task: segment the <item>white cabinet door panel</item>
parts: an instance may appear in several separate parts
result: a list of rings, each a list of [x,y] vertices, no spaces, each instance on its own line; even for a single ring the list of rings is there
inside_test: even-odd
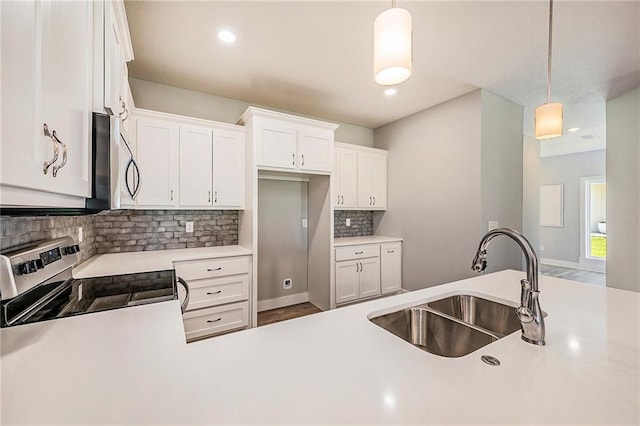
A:
[[[180,126],[179,155],[179,178],[180,182],[179,186],[180,202],[181,207],[204,207],[211,206],[213,198],[212,185],[212,161],[213,157],[212,148],[212,129],[188,126]]]
[[[257,159],[257,165],[260,166],[294,169],[296,168],[296,129],[291,127],[277,126],[264,126],[258,128]]]
[[[377,155],[372,157],[372,187],[373,205],[374,209],[386,209],[387,201],[387,158],[383,155]]]
[[[401,290],[401,243],[387,243],[381,245],[381,274],[381,290],[382,294],[386,294]]]
[[[357,186],[357,152],[349,150],[343,150],[341,157],[340,171],[341,181],[340,185],[341,197],[341,202],[340,207],[345,208],[356,208]]]
[[[336,262],[336,278],[335,282],[336,290],[336,303],[338,304],[356,300],[359,296],[359,288],[358,279],[359,277],[358,268],[355,261],[344,261],[342,262]]]
[[[361,270],[359,278],[359,295],[361,298],[380,295],[380,261],[378,257],[363,259],[359,261]]]
[[[298,165],[300,170],[321,171],[331,172],[332,168],[333,142],[332,132],[322,132],[298,131]]]
[[[137,119],[137,152],[141,175],[141,188],[138,199],[138,206],[161,207],[174,207],[178,205],[177,181],[178,157],[178,124],[159,120]]]
[[[228,207],[241,208],[244,204],[244,141],[242,133],[222,130],[214,130],[213,137],[213,184],[214,196],[213,203],[214,207]]]

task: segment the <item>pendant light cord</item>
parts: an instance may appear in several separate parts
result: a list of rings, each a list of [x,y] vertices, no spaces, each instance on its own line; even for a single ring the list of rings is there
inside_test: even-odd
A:
[[[548,48],[548,58],[547,81],[547,103],[550,103],[551,99],[551,77],[552,55],[552,32],[553,10],[553,0],[550,0],[549,5],[549,25]]]

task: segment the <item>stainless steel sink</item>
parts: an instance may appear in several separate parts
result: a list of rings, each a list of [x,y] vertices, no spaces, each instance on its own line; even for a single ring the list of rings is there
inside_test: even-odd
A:
[[[434,354],[447,357],[461,357],[499,339],[497,337],[443,316],[423,307],[412,307],[371,319],[372,322],[408,342],[421,349]]]
[[[442,299],[427,303],[428,306],[434,310],[460,320],[468,324],[476,326],[497,335],[500,337],[510,334],[520,329],[520,322],[516,315],[516,306],[512,306],[496,302],[472,295],[464,294],[452,296]]]
[[[375,324],[417,347],[430,353],[446,357],[461,357],[520,329],[520,322],[516,315],[516,307],[468,294],[460,294],[406,308],[369,319]]]

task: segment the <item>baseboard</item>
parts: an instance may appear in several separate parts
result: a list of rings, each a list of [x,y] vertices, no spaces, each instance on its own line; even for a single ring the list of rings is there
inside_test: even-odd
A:
[[[284,307],[296,304],[308,302],[309,301],[309,297],[307,292],[305,292],[281,297],[277,298],[258,301],[258,312]]]
[[[591,259],[587,259],[580,256],[579,261],[580,269],[595,272],[606,273],[606,261]]]
[[[541,258],[539,263],[547,265],[563,267],[594,272],[605,273],[605,265],[597,265],[580,263],[554,259],[545,258]]]

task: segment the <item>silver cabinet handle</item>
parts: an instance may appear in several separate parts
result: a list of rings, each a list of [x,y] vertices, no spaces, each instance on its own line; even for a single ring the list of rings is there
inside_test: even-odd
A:
[[[207,269],[208,272],[210,272],[222,270],[222,267],[217,267],[219,268],[215,268],[211,269],[212,268]]]
[[[210,323],[214,323],[219,321],[223,318],[218,317],[220,318],[218,318],[214,320],[208,320],[205,322]]]
[[[359,264],[357,261],[355,265],[356,265],[356,272],[359,272]]]
[[[301,165],[304,166],[305,163],[304,156],[303,154],[301,155],[302,161]]]
[[[139,167],[132,155],[129,160],[125,169],[125,184],[128,192],[132,199],[135,200],[139,192],[141,187],[141,183]],[[134,186],[132,190],[128,177],[128,172],[130,167],[132,167],[136,174],[134,178]]]
[[[59,149],[58,144],[55,137],[54,138],[55,132],[54,130],[54,135],[51,134],[46,123],[44,123],[43,126],[44,135],[48,137],[52,140],[54,148],[54,155],[52,159],[43,163],[43,173],[46,175],[50,166],[56,162],[58,158],[59,153]]]
[[[119,101],[121,102],[121,106],[123,110],[119,115],[119,118],[120,116],[122,122],[126,121],[128,119],[129,113],[128,109],[127,109],[125,101],[122,99],[122,95],[119,95]]]
[[[208,194],[208,202],[211,203],[211,192],[209,189]]]
[[[181,312],[184,313],[187,308],[189,302],[190,294],[190,289],[186,281],[180,277],[177,277],[177,281],[184,287],[186,292],[185,299],[181,305]]]
[[[373,205],[373,197],[370,196],[369,199],[370,197],[370,205],[369,203],[370,206]]]
[[[359,255],[365,253],[362,251],[357,251],[359,252],[355,252],[355,255]]]
[[[387,250],[387,253],[393,253],[396,251],[394,250]]]
[[[341,199],[342,199],[341,204],[344,205],[344,197],[342,194]]]
[[[295,153],[293,153],[292,156],[292,165],[295,165]]]
[[[214,203],[217,203],[218,201],[218,193],[216,190],[214,193]]]
[[[335,204],[340,205],[340,195],[337,195],[337,203]]]
[[[376,201],[375,196],[373,196],[373,204],[375,207]]]
[[[174,191],[172,190],[170,190],[170,200],[173,201],[174,199]]]
[[[219,294],[223,291],[221,290],[219,290],[215,292],[208,292],[205,294],[210,295],[214,295]]]

